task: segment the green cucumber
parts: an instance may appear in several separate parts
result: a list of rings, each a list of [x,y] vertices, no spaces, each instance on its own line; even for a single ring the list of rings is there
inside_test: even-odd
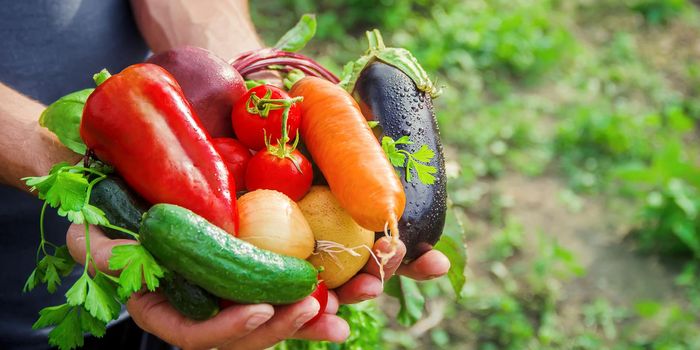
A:
[[[113,176],[108,177],[96,183],[91,192],[89,202],[103,211],[110,224],[124,228],[134,232],[138,232],[142,215],[149,209],[148,204],[129,188],[127,184],[120,178]],[[108,237],[114,239],[132,239],[131,235],[106,227],[101,227]]]
[[[198,286],[188,281],[177,273],[169,273],[161,283],[161,290],[165,295],[171,305],[181,313],[189,318],[196,320],[206,320],[216,315],[219,311],[219,299]]]
[[[288,304],[300,300],[309,295],[315,290],[317,282],[317,271],[308,261],[278,254],[258,248],[229,234],[188,209],[169,204],[155,204],[144,216],[140,230],[140,240],[149,252],[164,266],[219,297],[242,303],[257,303]]]
[[[148,210],[149,205],[133,191],[128,186],[120,177],[109,176],[93,186],[90,197],[90,203],[103,211],[110,224],[125,228],[135,232],[139,231],[143,214]],[[161,281],[161,290],[173,307],[187,317],[196,320],[202,320],[212,317],[219,312],[218,299],[200,287],[188,281],[174,272]],[[107,236],[113,239],[134,239],[129,235],[117,230],[102,226],[103,230]]]

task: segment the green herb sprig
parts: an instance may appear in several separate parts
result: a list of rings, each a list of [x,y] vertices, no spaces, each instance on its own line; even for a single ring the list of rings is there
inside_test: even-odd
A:
[[[98,269],[91,252],[90,239],[90,224],[103,226],[124,232],[138,239],[138,234],[117,226],[110,224],[103,211],[89,203],[90,195],[93,187],[107,176],[105,172],[109,169],[97,162],[90,166],[70,165],[64,162],[55,165],[47,176],[22,178],[32,191],[38,191],[39,198],[44,200],[40,218],[40,241],[37,253],[37,266],[28,279],[24,287],[25,292],[33,290],[39,284],[45,283],[49,292],[53,293],[61,283],[61,277],[67,276],[73,269],[75,262],[70,255],[66,246],[58,246],[46,240],[43,222],[47,205],[56,208],[59,214],[76,224],[85,224],[85,240],[86,248],[85,263],[82,275],[66,293],[66,303],[41,309],[39,318],[33,326],[34,329],[54,326],[49,335],[49,343],[63,350],[76,348],[83,345],[83,333],[90,333],[97,337],[104,336],[107,323],[117,318],[121,309],[121,304],[133,293],[142,289],[142,277],[148,290],[153,291],[159,286],[159,278],[163,277],[165,271],[141,244],[116,247],[109,262],[110,269],[122,269],[119,278],[106,274]],[[94,277],[89,274],[89,266],[93,267]]]
[[[407,182],[411,182],[413,177],[412,173],[415,172],[420,182],[424,184],[431,185],[435,183],[435,178],[434,174],[437,173],[436,167],[427,165],[435,155],[434,151],[424,144],[418,151],[411,153],[405,150],[397,148],[398,145],[410,145],[414,143],[409,140],[409,136],[403,136],[395,141],[391,137],[383,136],[381,143],[383,149],[393,166],[405,168],[405,178]]]

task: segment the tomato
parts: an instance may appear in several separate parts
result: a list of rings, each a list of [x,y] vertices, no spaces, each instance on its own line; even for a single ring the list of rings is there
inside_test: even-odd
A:
[[[328,289],[325,283],[321,280],[318,285],[315,291],[310,295],[317,300],[320,306],[318,314],[308,321],[306,322],[304,326],[308,326],[320,318],[320,317],[325,311],[327,306],[328,300]]]
[[[287,133],[292,140],[296,137],[301,118],[301,113],[297,103],[283,90],[274,86],[266,85],[260,85],[252,88],[235,103],[232,110],[232,125],[238,140],[251,149],[257,151],[264,149],[266,145],[265,137],[269,138],[273,144],[282,138],[283,111],[289,106],[287,121]]]
[[[231,138],[215,138],[211,141],[218,152],[235,180],[236,190],[245,190],[245,174],[248,163],[252,156],[249,149],[236,140]]]
[[[283,149],[278,145],[274,145],[269,148],[255,154],[249,162],[246,172],[245,179],[246,188],[250,191],[258,189],[265,189],[276,190],[283,193],[295,201],[300,200],[310,189],[313,177],[313,170],[310,161],[297,150],[287,144]]]

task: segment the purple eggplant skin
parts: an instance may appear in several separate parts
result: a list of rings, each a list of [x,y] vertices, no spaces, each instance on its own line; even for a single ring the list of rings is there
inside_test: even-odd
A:
[[[396,146],[411,153],[415,152],[424,144],[434,151],[435,155],[429,164],[437,169],[435,182],[429,185],[421,183],[415,175],[410,183],[405,180],[405,168],[396,168],[403,185],[407,202],[399,224],[400,238],[408,248],[403,262],[409,262],[431,249],[441,236],[444,226],[447,207],[446,179],[443,152],[439,131],[432,104],[432,99],[425,92],[418,90],[414,82],[402,71],[390,65],[376,61],[365,68],[360,75],[355,86],[354,93],[366,118],[378,121],[382,129],[382,135],[388,136],[395,140],[408,135],[413,144]]]
[[[173,75],[182,88],[185,96],[195,110],[203,126],[207,130],[211,137],[234,137],[231,121],[232,105],[247,91],[244,80],[237,70],[224,60],[206,49],[190,46],[181,46],[153,55],[146,62],[159,65]]]

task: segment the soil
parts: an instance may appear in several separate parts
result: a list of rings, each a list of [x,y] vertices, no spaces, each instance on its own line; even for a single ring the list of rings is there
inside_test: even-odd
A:
[[[507,194],[512,198],[513,204],[509,210],[511,215],[524,225],[529,234],[539,231],[556,240],[565,248],[575,253],[577,260],[586,270],[585,276],[571,281],[564,287],[564,296],[568,304],[578,304],[602,297],[615,304],[630,306],[638,301],[653,299],[657,300],[682,299],[682,292],[674,285],[674,277],[679,273],[679,266],[671,262],[662,262],[657,256],[639,251],[633,241],[625,238],[630,227],[619,226],[620,216],[628,216],[624,208],[589,198],[582,198],[583,206],[579,212],[571,211],[557,195],[566,189],[566,185],[551,177],[530,178],[516,174],[509,174],[494,184],[499,192]]]

